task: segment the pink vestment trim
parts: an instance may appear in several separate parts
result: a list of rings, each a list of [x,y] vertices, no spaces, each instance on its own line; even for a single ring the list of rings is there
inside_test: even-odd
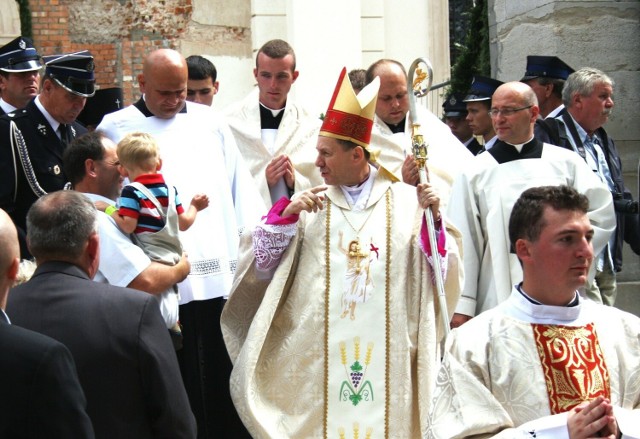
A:
[[[281,216],[283,212],[291,202],[288,198],[283,196],[273,205],[269,211],[266,216],[261,218],[266,221],[264,223],[268,225],[285,225],[292,224],[297,222],[299,218],[299,214],[295,214],[284,217]]]

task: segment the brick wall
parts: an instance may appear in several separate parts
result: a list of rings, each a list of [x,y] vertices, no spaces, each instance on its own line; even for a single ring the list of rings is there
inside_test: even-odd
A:
[[[29,3],[32,16],[32,25],[34,44],[42,55],[47,55],[85,50],[89,50],[95,58],[95,73],[97,86],[101,88],[122,87],[124,91],[125,104],[130,104],[140,97],[136,77],[141,72],[144,56],[156,47],[176,48],[179,39],[184,33],[192,12],[191,0],[166,0],[162,2],[155,0],[119,1],[113,0],[31,0]]]

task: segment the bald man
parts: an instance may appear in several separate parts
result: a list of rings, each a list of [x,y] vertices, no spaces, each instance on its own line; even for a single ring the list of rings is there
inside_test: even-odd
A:
[[[198,423],[198,438],[221,437],[242,437],[243,426],[236,413],[229,395],[229,381],[231,365],[220,331],[219,319],[231,287],[238,256],[239,236],[245,227],[251,230],[265,210],[264,204],[251,176],[238,150],[230,129],[220,116],[209,107],[186,101],[188,78],[188,68],[185,60],[178,52],[168,49],[159,49],[149,54],[143,64],[143,71],[137,77],[143,97],[130,107],[105,116],[98,128],[117,144],[127,133],[138,131],[149,133],[158,141],[163,162],[162,172],[167,182],[176,186],[181,198],[190,199],[197,193],[206,193],[212,202],[210,208],[203,211],[190,229],[180,234],[181,241],[191,263],[191,275],[179,285],[181,300],[179,320],[183,327],[183,348],[178,353],[182,373],[190,402]]]
[[[382,59],[370,65],[365,76],[368,84],[376,77],[380,77],[380,87],[377,102],[371,141],[371,148],[381,150],[380,161],[400,179],[409,184],[417,185],[419,179],[418,170],[412,155],[411,131],[411,121],[409,115],[409,92],[407,85],[407,75],[403,65],[397,61],[389,59]],[[451,132],[449,128],[424,106],[417,105],[417,119],[421,126],[421,131],[428,146],[428,164],[431,181],[438,191],[444,207],[448,205],[450,189],[454,178],[462,169],[462,165],[473,157],[467,149]]]
[[[94,438],[94,431],[86,411],[86,400],[78,379],[74,362],[70,352],[64,345],[48,337],[17,326],[11,325],[8,317],[4,312],[9,291],[17,277],[20,263],[18,237],[16,228],[10,218],[4,210],[0,209],[0,386],[2,393],[0,400],[0,437],[40,438],[45,437]]]
[[[600,251],[608,240],[615,225],[612,197],[607,188],[577,154],[542,142],[534,138],[533,127],[539,113],[536,95],[528,85],[520,82],[509,82],[498,87],[492,97],[491,119],[498,139],[492,148],[486,152],[474,157],[453,185],[448,212],[451,220],[461,231],[464,251],[464,265],[465,281],[462,295],[453,318],[452,326],[459,326],[475,315],[494,307],[508,298],[513,286],[522,279],[522,268],[516,256],[511,250],[507,231],[508,221],[513,205],[522,192],[530,187],[552,185],[569,185],[589,198],[589,210],[587,214],[594,228],[593,243],[595,251]]]

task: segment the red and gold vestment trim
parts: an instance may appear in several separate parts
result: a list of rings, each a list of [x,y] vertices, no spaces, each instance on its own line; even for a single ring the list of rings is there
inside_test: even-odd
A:
[[[610,398],[609,375],[593,324],[589,324],[579,327],[571,327],[559,325],[532,324],[534,336],[546,383],[551,413],[555,414],[565,412],[585,401],[591,400],[599,396]]]

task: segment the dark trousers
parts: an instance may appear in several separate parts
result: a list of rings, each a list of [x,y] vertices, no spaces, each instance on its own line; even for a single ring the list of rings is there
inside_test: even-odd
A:
[[[226,300],[220,298],[201,301],[194,301],[180,306],[179,316],[183,335],[183,348],[177,352],[183,380],[198,427],[198,439],[251,438],[236,412],[230,396],[229,383],[232,365],[223,340],[220,324],[220,317]]]

